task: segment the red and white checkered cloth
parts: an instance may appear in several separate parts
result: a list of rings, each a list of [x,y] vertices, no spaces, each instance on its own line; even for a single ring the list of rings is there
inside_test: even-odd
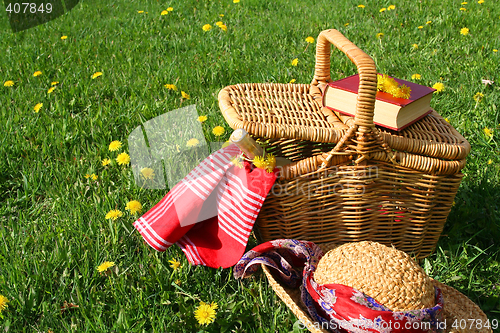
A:
[[[134,223],[134,227],[138,230],[148,244],[158,251],[164,251],[175,243],[180,246],[190,263],[197,265],[203,265],[215,268],[221,267],[225,268],[233,266],[242,256],[255,221],[265,199],[276,179],[275,173],[267,173],[264,169],[253,168],[250,163],[244,161],[244,168],[232,164],[231,159],[240,154],[241,150],[233,144],[213,153],[194,169],[180,182],[157,204]]]

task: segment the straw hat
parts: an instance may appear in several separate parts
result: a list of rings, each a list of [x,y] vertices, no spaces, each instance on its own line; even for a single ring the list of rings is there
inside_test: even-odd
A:
[[[403,252],[375,242],[363,241],[337,246],[330,244],[320,246],[324,252],[328,251],[320,260],[314,274],[314,280],[320,284],[336,283],[346,285],[360,291],[373,298],[393,311],[405,311],[433,307],[435,302],[435,293],[434,286],[440,288],[444,298],[444,305],[443,314],[447,324],[446,332],[493,332],[487,328],[478,329],[475,324],[470,327],[470,318],[486,327],[487,318],[480,308],[464,295],[453,288],[445,285],[427,276],[423,270],[410,256]],[[287,288],[276,281],[266,266],[262,266],[273,289],[298,318],[304,323],[311,332],[328,332],[315,326],[305,307],[301,303],[300,290]],[[460,330],[460,322],[464,318],[467,322],[466,329]],[[452,323],[456,323],[457,328],[452,328]]]

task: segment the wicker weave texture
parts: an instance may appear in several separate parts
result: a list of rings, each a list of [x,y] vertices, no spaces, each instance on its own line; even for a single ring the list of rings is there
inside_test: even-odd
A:
[[[458,132],[435,111],[402,131],[397,132],[375,126],[373,120],[377,75],[376,67],[372,59],[336,30],[322,31],[317,40],[315,73],[311,85],[257,83],[232,85],[219,92],[219,106],[226,120],[233,129],[241,128],[267,144],[267,151],[294,161],[281,169],[276,183],[267,198],[256,222],[257,233],[261,241],[283,238],[303,239],[321,243],[334,242],[338,243],[369,240],[395,245],[399,249],[423,259],[433,251],[442,231],[462,178],[462,171],[471,146]],[[330,45],[337,47],[355,64],[360,76],[360,84],[355,117],[345,117],[321,106],[321,86],[330,81]]]
[[[315,92],[316,96],[310,95],[311,86],[298,84],[241,84],[227,87],[219,93],[219,105],[226,120],[233,129],[242,128],[256,137],[275,139],[285,138],[323,143],[337,143],[344,138],[349,128],[331,111],[320,106],[321,92]],[[384,161],[390,160],[383,145],[395,151],[395,158],[399,165],[430,173],[454,174],[465,166],[465,158],[470,151],[470,145],[459,133],[436,112],[432,112],[430,115],[400,132],[391,131],[387,129],[372,129],[376,133],[367,132],[362,134],[361,141],[356,143],[365,154],[372,154],[371,158]],[[355,126],[354,119],[344,119],[346,123]],[[357,152],[353,145],[353,152]]]
[[[392,244],[399,249],[421,258],[428,256],[433,250],[440,236],[462,178],[462,174],[448,175],[433,175],[423,174],[410,169],[398,168],[386,163],[376,163],[364,166],[354,166],[346,161],[332,166],[320,172],[318,171],[288,180],[278,180],[268,196],[256,222],[258,238],[263,241],[280,238],[301,239],[322,243],[340,243],[367,240],[375,241],[388,245]]]

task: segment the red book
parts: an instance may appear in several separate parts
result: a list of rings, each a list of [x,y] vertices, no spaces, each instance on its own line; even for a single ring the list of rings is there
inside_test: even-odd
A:
[[[411,88],[411,95],[409,99],[397,98],[388,93],[378,91],[376,97],[373,122],[376,124],[390,129],[399,131],[422,118],[431,112],[430,102],[435,89],[425,86],[395,78],[394,79],[399,85],[403,84]],[[323,105],[332,110],[350,116],[355,116],[357,99],[357,94],[359,86],[359,75],[354,75],[328,84],[323,95]]]

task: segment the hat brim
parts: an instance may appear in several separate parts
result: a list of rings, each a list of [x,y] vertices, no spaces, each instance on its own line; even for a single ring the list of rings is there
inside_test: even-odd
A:
[[[313,321],[309,315],[306,308],[301,302],[300,289],[298,288],[293,289],[285,287],[276,280],[271,273],[268,267],[262,264],[260,264],[271,286],[275,292],[280,298],[291,310],[295,315],[307,328],[310,332],[315,333],[329,333],[328,331],[321,329],[316,328]]]
[[[488,318],[480,308],[466,296],[455,289],[431,278],[433,285],[441,289],[444,299],[444,319],[446,319],[446,325],[447,329],[442,332],[449,333],[463,333],[468,332],[489,333],[493,331],[485,327],[479,329],[475,326],[486,326]],[[267,266],[261,265],[262,268],[271,286],[275,292],[280,298],[291,310],[295,315],[307,328],[311,333],[329,333],[329,331],[321,328],[320,323],[315,323],[302,303],[299,287],[294,289],[286,287],[274,278]],[[460,329],[461,319],[466,321],[465,329]],[[475,323],[470,327],[472,318]],[[452,328],[453,323],[457,328]]]

